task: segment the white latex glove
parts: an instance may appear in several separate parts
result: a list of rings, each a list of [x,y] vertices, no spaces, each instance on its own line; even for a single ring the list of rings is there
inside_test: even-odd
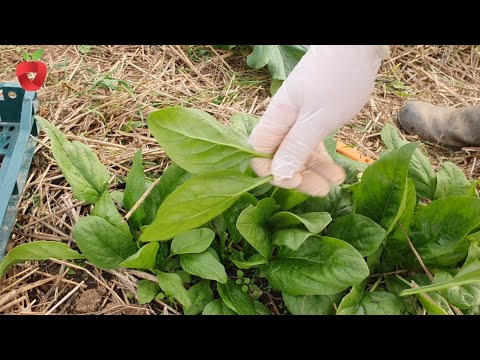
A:
[[[334,46],[312,45],[274,96],[260,121],[254,129],[248,141],[255,150],[269,154],[274,154],[273,159],[258,158],[252,159],[252,167],[259,176],[273,175],[275,185],[286,188],[293,188],[313,196],[326,196],[333,184],[341,184],[345,179],[344,170],[333,162],[330,156],[326,153],[323,141],[331,132],[351,120],[363,107],[372,91],[381,61],[389,56],[389,46],[367,45]]]

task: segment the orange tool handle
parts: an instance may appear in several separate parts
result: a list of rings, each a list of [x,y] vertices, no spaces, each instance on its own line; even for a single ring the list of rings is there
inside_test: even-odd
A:
[[[370,164],[374,162],[374,160],[369,157],[363,155],[357,150],[349,145],[346,144],[340,141],[337,141],[336,146],[336,151],[344,155],[353,160],[361,162],[368,164]]]

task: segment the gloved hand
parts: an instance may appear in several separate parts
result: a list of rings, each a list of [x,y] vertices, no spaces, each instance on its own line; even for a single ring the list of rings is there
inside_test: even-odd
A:
[[[349,46],[334,46],[312,45],[288,77],[274,96],[260,121],[252,132],[248,142],[257,151],[269,154],[274,154],[273,159],[258,158],[252,159],[252,167],[259,176],[274,175],[273,184],[286,188],[293,188],[313,196],[326,196],[333,184],[341,184],[345,179],[344,170],[333,162],[332,158],[326,152],[323,141],[331,132],[351,120],[364,106],[372,90],[381,61],[389,56],[389,47],[384,45],[380,46],[353,45]]]

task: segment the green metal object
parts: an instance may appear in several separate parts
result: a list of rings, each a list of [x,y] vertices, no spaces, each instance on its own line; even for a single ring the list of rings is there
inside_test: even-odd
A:
[[[25,91],[17,82],[2,82],[0,86],[0,259],[3,258],[15,221],[19,202],[23,193],[38,137],[38,128],[34,117],[38,104],[36,97],[36,92]]]

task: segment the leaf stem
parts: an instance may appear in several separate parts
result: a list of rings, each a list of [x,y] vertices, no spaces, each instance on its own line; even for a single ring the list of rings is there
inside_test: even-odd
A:
[[[431,282],[433,283],[434,279],[431,273],[426,266],[423,261],[410,239],[402,225],[400,221],[398,224],[407,240],[409,245],[417,260],[420,264],[422,268],[425,272]]]

